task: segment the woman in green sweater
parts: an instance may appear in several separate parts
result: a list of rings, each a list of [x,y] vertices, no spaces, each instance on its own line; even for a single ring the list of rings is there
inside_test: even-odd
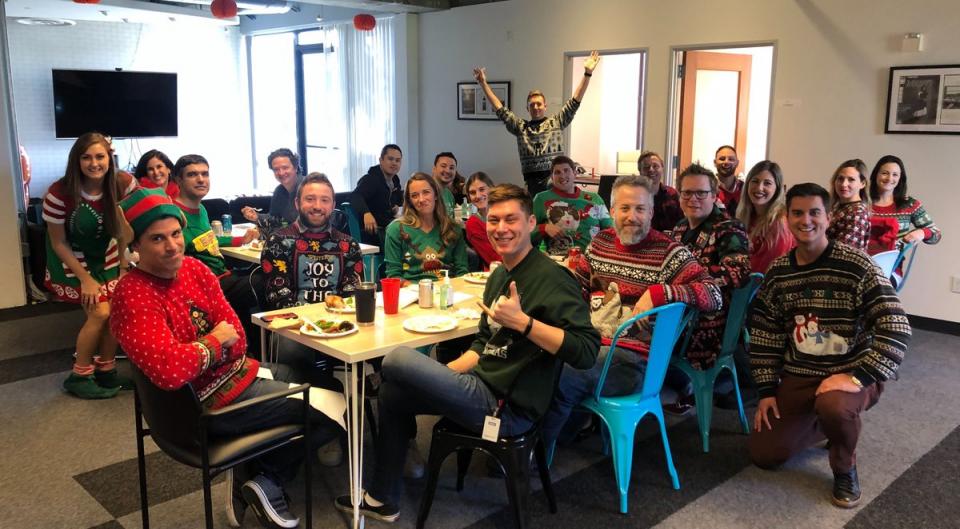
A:
[[[408,281],[418,281],[424,278],[435,279],[443,275],[441,270],[447,269],[451,278],[467,273],[467,261],[464,235],[460,227],[453,223],[445,213],[439,199],[440,191],[433,178],[427,174],[419,172],[413,175],[406,184],[402,217],[390,223],[386,230],[385,259],[387,277],[398,277]]]

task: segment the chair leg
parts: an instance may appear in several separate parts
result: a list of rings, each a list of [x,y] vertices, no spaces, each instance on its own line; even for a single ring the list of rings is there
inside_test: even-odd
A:
[[[715,377],[715,372],[711,371],[700,374],[694,384],[695,405],[703,452],[708,454],[709,450],[709,437],[712,418],[713,402],[713,392]]]
[[[555,494],[552,487],[552,482],[549,470],[549,461],[545,452],[544,444],[542,438],[537,440],[534,454],[536,458],[541,481],[544,492],[547,497],[549,508],[549,512],[554,514],[558,511]]]
[[[611,417],[611,424],[606,424],[610,434],[610,440],[612,447],[614,469],[620,497],[620,512],[624,514],[628,513],[628,492],[632,469],[632,460],[634,445],[634,437],[638,419],[628,421],[624,418],[618,417]]]
[[[529,509],[527,509],[529,494],[529,452],[517,450],[506,453],[501,453],[501,457],[506,459],[505,463],[506,485],[509,503],[515,519],[517,529],[525,529],[528,525]]]
[[[464,486],[465,477],[468,471],[472,459],[473,451],[472,449],[459,449],[457,452],[457,477],[456,488],[457,492],[461,492],[463,490]]]
[[[663,416],[662,409],[656,408],[653,412],[657,419],[659,424],[665,456],[673,487],[676,491],[680,488],[678,476],[673,460]]]
[[[434,435],[428,457],[426,472],[426,481],[418,513],[416,525],[417,529],[423,528],[430,511],[438,482],[438,476],[444,460],[448,454],[446,447],[438,446],[438,440],[436,435]]]
[[[145,464],[144,435],[139,398],[135,396],[135,412],[137,443],[138,465],[142,526],[143,529],[149,529],[149,520],[146,473]]]
[[[206,529],[214,529],[213,522],[212,502],[211,493],[211,482],[210,469],[205,466],[202,470],[205,522]]]
[[[735,364],[731,364],[730,367],[731,375],[735,384],[733,384],[738,407],[739,417],[744,434],[749,434],[750,432],[747,420],[745,413],[738,381],[738,376]]]

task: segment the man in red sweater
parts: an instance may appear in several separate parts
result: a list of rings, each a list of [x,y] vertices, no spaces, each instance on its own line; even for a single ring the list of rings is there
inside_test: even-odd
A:
[[[239,319],[226,300],[213,273],[200,261],[184,255],[183,227],[186,221],[182,212],[162,191],[140,188],[120,204],[136,236],[132,246],[140,255],[140,264],[117,285],[110,324],[112,332],[133,363],[159,388],[172,391],[190,383],[203,406],[212,409],[289,388],[287,383],[257,378],[259,363],[245,355],[246,339]],[[227,472],[227,518],[232,526],[239,527],[247,504],[252,505],[263,527],[296,528],[300,522],[288,510],[282,483],[294,477],[301,462],[302,447],[290,446],[275,450],[252,461],[246,468]],[[296,400],[283,399],[266,403],[211,421],[210,435],[233,435],[296,422],[302,413],[302,404]],[[338,425],[319,411],[312,415],[312,444],[319,446],[337,437]],[[248,475],[249,479],[242,481],[239,474]]]

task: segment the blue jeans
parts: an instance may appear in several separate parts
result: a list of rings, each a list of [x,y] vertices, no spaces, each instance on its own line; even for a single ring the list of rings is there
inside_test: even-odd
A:
[[[375,499],[395,505],[399,503],[402,484],[402,473],[409,441],[416,433],[416,416],[422,414],[443,416],[472,431],[481,433],[485,416],[491,415],[497,406],[498,398],[488,386],[474,373],[458,373],[411,348],[399,347],[384,358],[382,374],[383,378],[378,397],[379,436],[376,442],[376,462],[373,481],[368,490]],[[501,412],[500,437],[517,435],[527,431],[534,425],[531,420],[513,413],[507,405]]]
[[[210,423],[209,430],[211,438],[222,436],[234,436],[287,424],[302,422],[303,400],[282,398],[257,405],[220,417]],[[278,483],[290,482],[295,476],[304,457],[304,448],[300,442],[295,442],[271,451],[255,459],[246,470],[252,474],[263,473]],[[341,426],[311,406],[308,413],[311,424],[311,434],[310,439],[311,449],[316,449],[337,437],[342,430]],[[257,378],[231,403],[236,403],[255,398],[262,395],[286,390],[290,387],[287,382]]]
[[[611,349],[605,346],[600,349],[596,363],[592,368],[581,370],[565,365],[561,374],[556,394],[544,419],[542,427],[542,433],[545,445],[550,446],[555,443],[572,410],[595,391],[606,357]],[[642,386],[647,363],[635,352],[617,347],[601,394],[605,396],[619,396],[638,392]]]

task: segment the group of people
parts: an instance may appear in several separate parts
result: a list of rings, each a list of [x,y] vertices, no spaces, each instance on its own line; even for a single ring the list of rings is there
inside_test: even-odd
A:
[[[599,59],[595,53],[585,61],[584,79],[558,116],[547,118],[544,94],[532,91],[527,101],[532,120],[519,120],[496,99],[480,67],[474,74],[509,131],[516,134],[527,190],[478,171],[462,179],[453,152],[438,153],[430,173],[418,172],[401,182],[402,148],[384,145],[377,163],[358,182],[350,199],[366,240],[383,248],[384,275],[410,281],[466,274],[473,253],[477,268],[489,270],[477,336],[438,348],[436,361],[419,349],[397,348],[380,365],[377,454],[373,475],[362,498],[338,497],[334,506],[351,511],[356,500],[365,515],[388,522],[397,520],[405,465],[419,414],[442,415],[478,433],[489,416],[499,417],[499,437],[520,434],[539,424],[545,441],[554,444],[568,425],[572,409],[595,389],[605,357],[614,355],[604,394],[631,394],[643,384],[652,321],[640,321],[610,349],[618,320],[672,302],[682,302],[701,313],[683,353],[695,368],[707,369],[716,361],[731,295],[754,271],[766,274],[751,311],[749,363],[758,401],[748,448],[755,464],[770,469],[824,438],[828,439],[835,505],[851,507],[860,500],[856,455],[861,413],[874,404],[905,355],[911,329],[892,285],[864,251],[918,241],[936,243],[941,234],[918,201],[907,195],[905,169],[899,157],[881,157],[868,180],[861,160],[844,161],[833,175],[828,190],[811,182],[784,187],[782,170],[774,161],[759,162],[740,180],[738,153],[728,145],[717,150],[713,170],[696,163],[679,171],[676,189],[665,184],[663,158],[654,152],[640,155],[637,174],[616,179],[608,202],[575,184],[577,164],[563,153],[560,131],[571,121]],[[48,228],[48,288],[61,300],[82,304],[88,318],[77,338],[76,359],[64,389],[82,398],[108,398],[132,384],[117,372],[114,358],[118,345],[153,384],[168,390],[190,383],[204,407],[215,409],[287,386],[257,377],[259,365],[248,345],[249,312],[322,302],[327,294],[351,295],[365,274],[358,243],[348,233],[330,181],[322,173],[301,174],[298,156],[287,148],[272,152],[267,160],[278,181],[268,213],[246,207],[241,214],[257,226],[240,236],[215,233],[201,200],[211,191],[210,163],[200,155],[184,155],[174,163],[160,151],[146,152],[133,175],[117,170],[108,138],[94,132],[80,137],[72,147],[64,177],[51,186],[43,202]],[[282,488],[296,473],[303,450],[288,447],[251,461],[227,475],[227,517],[238,527],[249,505],[265,527],[297,527]],[[327,363],[309,348],[281,341],[275,379],[339,389]],[[284,399],[213,424],[213,434],[238,434],[291,421],[301,408],[295,401]],[[264,238],[260,272],[228,267],[219,247],[245,243]],[[342,432],[337,421],[315,411],[310,444],[319,448],[338,445]],[[669,380],[680,396],[672,408],[689,408],[686,381],[674,373]],[[547,257],[573,255],[569,268]]]

